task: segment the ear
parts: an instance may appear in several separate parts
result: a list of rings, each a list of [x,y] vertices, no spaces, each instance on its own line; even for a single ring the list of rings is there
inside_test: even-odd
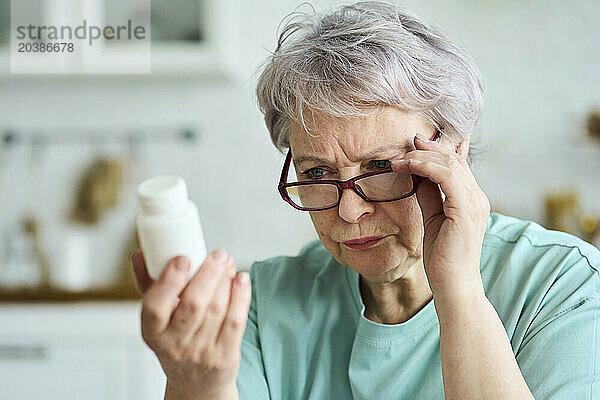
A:
[[[464,136],[460,144],[456,147],[456,152],[461,158],[466,159],[467,155],[468,155],[470,139],[469,136]]]

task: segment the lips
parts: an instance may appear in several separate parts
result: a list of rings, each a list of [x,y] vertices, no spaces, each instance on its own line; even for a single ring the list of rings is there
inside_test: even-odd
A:
[[[374,245],[386,236],[372,236],[370,237],[365,237],[351,240],[343,242],[343,244],[350,248],[355,249],[360,249],[370,247]]]

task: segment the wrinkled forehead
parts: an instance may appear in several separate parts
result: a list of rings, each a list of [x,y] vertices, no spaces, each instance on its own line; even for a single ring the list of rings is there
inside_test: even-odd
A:
[[[432,129],[420,113],[404,111],[394,107],[382,107],[375,110],[371,110],[371,114],[366,116],[342,117],[336,117],[314,113],[306,114],[305,119],[306,128],[298,121],[290,121],[290,145],[294,158],[305,155],[324,155],[338,151],[344,152],[349,158],[353,154],[362,154],[371,150],[392,145],[405,149],[412,144],[412,140],[416,133],[427,134]]]

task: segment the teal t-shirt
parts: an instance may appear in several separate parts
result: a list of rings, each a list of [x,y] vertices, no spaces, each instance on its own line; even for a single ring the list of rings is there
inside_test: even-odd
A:
[[[440,353],[439,324],[432,300],[407,322],[394,325],[378,324],[364,317],[364,306],[359,290],[359,275],[336,261],[318,240],[307,244],[296,257],[281,256],[254,263],[251,269],[252,301],[242,347],[242,359],[237,381],[240,399],[260,400],[265,399],[444,399]],[[486,294],[502,321],[520,369],[536,400],[583,400],[600,399],[600,250],[573,235],[545,229],[536,223],[491,212],[483,243],[480,269]]]

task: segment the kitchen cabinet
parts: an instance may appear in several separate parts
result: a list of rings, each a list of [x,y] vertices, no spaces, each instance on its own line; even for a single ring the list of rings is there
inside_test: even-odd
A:
[[[47,400],[80,399],[150,400],[163,399],[166,379],[157,358],[144,342],[141,336],[139,315],[141,305],[140,301],[121,301],[115,302],[41,303],[34,304],[0,303],[0,385],[3,398],[15,400],[43,399]]]
[[[0,80],[13,79],[29,75],[60,74],[71,76],[82,74],[88,79],[99,74],[119,74],[143,76],[223,78],[232,80],[235,76],[238,31],[234,19],[236,3],[232,0],[181,0],[175,9],[170,1],[162,0],[125,1],[121,0],[94,0],[78,3],[56,0],[48,7],[42,7],[36,3],[18,2],[0,4]],[[143,30],[143,40],[132,40],[134,27]],[[119,27],[128,27],[121,38]],[[92,41],[92,26],[97,30]],[[56,29],[54,37],[50,37],[51,29]],[[41,50],[46,48],[52,43],[52,50]],[[73,36],[78,28],[79,39]]]

